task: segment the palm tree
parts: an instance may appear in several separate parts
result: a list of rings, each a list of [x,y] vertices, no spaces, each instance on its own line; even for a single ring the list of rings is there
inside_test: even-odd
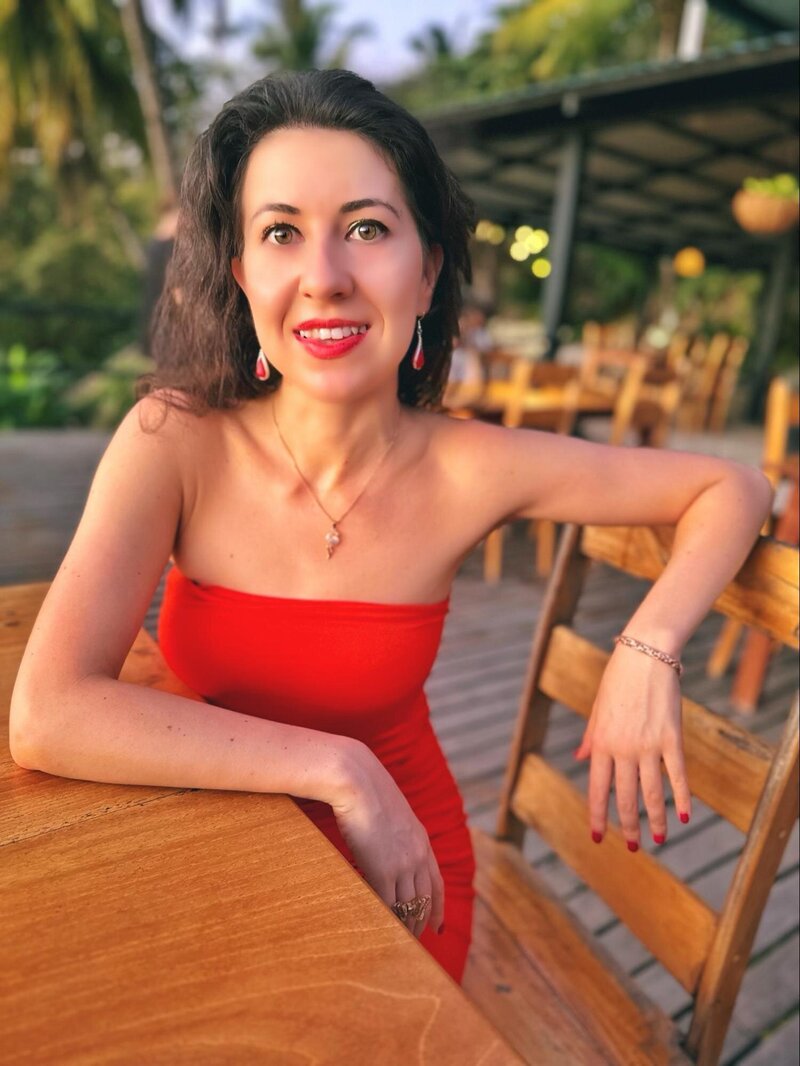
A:
[[[453,58],[456,52],[453,38],[449,32],[442,24],[430,23],[417,34],[408,39],[409,46],[429,64],[445,62]]]
[[[6,0],[0,7],[0,97],[6,106],[0,107],[0,193],[10,194],[12,147],[32,147],[54,180],[62,216],[74,223],[85,190],[92,185],[102,188],[111,221],[131,263],[143,263],[143,244],[117,201],[105,163],[104,137],[111,131],[143,148],[145,143],[140,107],[131,79],[117,8],[108,0],[41,0],[37,4],[19,0]]]
[[[135,81],[145,126],[147,142],[161,202],[176,202],[179,183],[179,169],[164,116],[164,104],[156,55],[156,35],[145,19],[141,0],[121,0],[120,13],[133,68]],[[214,0],[214,18],[210,35],[219,42],[232,32],[229,22],[227,0]],[[172,11],[186,23],[201,9],[195,0],[171,0]]]
[[[6,178],[10,147],[26,137],[39,152],[48,170],[62,177],[80,167],[81,157],[98,158],[100,136],[113,129],[143,145],[143,131],[136,93],[132,88],[117,9],[109,0],[41,0],[35,4],[21,0],[6,0],[0,7],[0,96],[6,103],[0,110],[0,169]]]
[[[350,48],[357,39],[371,36],[375,30],[369,22],[361,21],[342,29],[339,34],[340,40],[335,46],[330,43],[335,15],[339,5],[332,3],[322,3],[315,7],[306,6],[305,0],[274,0],[278,18],[276,23],[263,26],[261,36],[253,45],[254,57],[268,60],[274,68],[292,70],[346,67]]]
[[[146,23],[140,0],[124,0],[119,10],[129,51],[146,131],[147,142],[161,202],[176,202],[179,182],[177,168],[163,116],[164,110],[153,57],[152,33]],[[185,5],[179,1],[177,6],[184,9]]]

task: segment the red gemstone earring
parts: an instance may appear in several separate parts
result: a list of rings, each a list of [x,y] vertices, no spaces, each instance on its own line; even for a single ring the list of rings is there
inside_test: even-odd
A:
[[[264,381],[268,379],[270,375],[270,368],[263,350],[259,347],[255,368],[255,374],[258,379]]]
[[[424,367],[425,363],[424,354],[422,346],[422,318],[418,316],[416,325],[417,341],[415,351],[412,360],[412,366],[414,370],[419,371]]]

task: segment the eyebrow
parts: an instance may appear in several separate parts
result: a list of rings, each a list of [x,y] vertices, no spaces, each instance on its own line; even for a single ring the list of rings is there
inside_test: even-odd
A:
[[[400,215],[396,208],[390,203],[380,199],[368,198],[345,202],[339,209],[339,213],[344,215],[370,207],[382,206],[388,209],[399,219]],[[284,203],[265,203],[252,215],[251,222],[259,215],[266,212],[273,212],[294,215],[298,215],[302,213],[298,207]]]

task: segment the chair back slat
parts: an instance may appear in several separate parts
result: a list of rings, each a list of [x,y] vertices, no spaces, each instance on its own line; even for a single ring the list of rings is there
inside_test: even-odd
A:
[[[609,906],[687,991],[695,990],[716,926],[716,914],[692,889],[645,852],[636,855],[635,873],[631,866],[632,859],[621,832],[610,825],[600,850],[591,840],[586,830],[586,800],[582,794],[537,754],[525,756],[512,803],[515,815],[538,832],[560,856]]]
[[[695,1008],[686,1046],[700,1066],[713,1066],[719,1061],[728,1024],[749,958],[756,932],[790,833],[798,817],[799,800],[798,741],[800,714],[798,696],[796,695],[767,780],[754,815],[752,826],[729,887],[695,1000]]]
[[[726,588],[714,604],[716,611],[763,630],[782,643],[794,648],[800,647],[798,628],[798,611],[800,607],[800,578],[797,567],[797,552],[795,548],[763,537],[756,545],[736,577]],[[591,526],[583,530],[582,549],[589,557],[639,577],[657,580],[668,560],[674,535],[671,527],[605,527]]]
[[[766,780],[774,754],[772,746],[733,723],[724,721],[701,705],[684,696],[682,703],[683,738],[687,772],[691,793],[745,834],[749,831],[756,806]],[[574,710],[586,719],[590,716],[593,703],[609,655],[564,625],[553,628],[539,681],[539,689],[553,700]]]

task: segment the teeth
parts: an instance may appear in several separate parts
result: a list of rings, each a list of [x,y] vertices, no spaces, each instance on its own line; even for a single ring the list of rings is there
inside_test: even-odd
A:
[[[325,341],[343,339],[355,334],[361,334],[366,333],[368,327],[365,324],[358,327],[342,326],[344,327],[323,328],[308,330],[298,330],[299,335],[304,338]]]

